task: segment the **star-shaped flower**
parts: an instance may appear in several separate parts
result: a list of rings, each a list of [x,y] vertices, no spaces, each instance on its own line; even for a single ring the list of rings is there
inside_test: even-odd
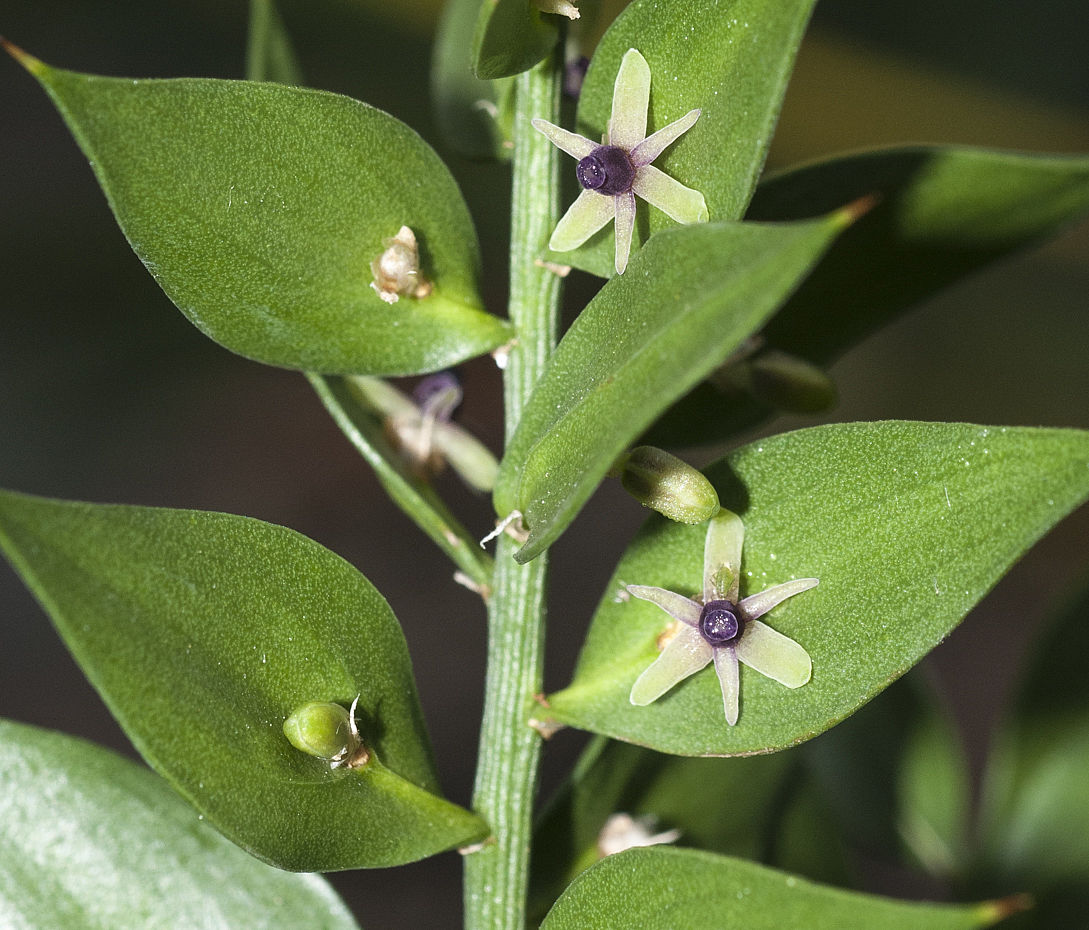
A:
[[[602,145],[540,119],[533,119],[533,126],[563,151],[578,159],[577,176],[583,190],[552,233],[548,247],[554,251],[567,251],[578,247],[615,217],[615,267],[618,274],[624,273],[630,252],[636,211],[636,194],[678,222],[686,224],[708,221],[709,215],[703,195],[677,182],[651,164],[665,149],[696,123],[701,111],[696,109],[647,137],[646,133],[651,77],[648,63],[636,49],[630,49],[624,56],[615,82],[611,115]]]
[[[818,585],[818,578],[803,578],[779,584],[739,601],[740,562],[744,531],[741,519],[724,508],[710,521],[705,542],[703,587],[701,602],[658,587],[630,585],[626,589],[635,596],[653,603],[679,622],[680,630],[670,639],[657,659],[636,679],[629,698],[633,705],[646,706],[713,660],[722,691],[726,720],[732,726],[738,720],[740,683],[739,662],[792,689],[809,682],[813,665],[804,647],[758,620],[784,600]]]
[[[494,486],[498,463],[490,451],[469,432],[450,419],[461,401],[463,392],[453,372],[442,372],[427,377],[418,384],[411,399],[385,380],[371,376],[349,376],[348,387],[364,406],[381,416],[385,436],[403,456],[417,477],[426,481],[439,473],[447,462],[468,485],[480,491],[490,491]]]

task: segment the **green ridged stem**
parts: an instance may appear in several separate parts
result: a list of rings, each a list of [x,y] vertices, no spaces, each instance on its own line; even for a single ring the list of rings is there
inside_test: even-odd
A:
[[[529,723],[542,682],[542,652],[547,554],[523,566],[512,559],[520,544],[504,533],[498,542],[489,612],[489,635],[485,700],[473,807],[492,826],[493,838],[482,849],[467,856],[465,866],[465,925],[468,930],[520,930],[524,927],[532,819],[541,738]],[[555,347],[561,278],[537,263],[558,220],[558,150],[531,127],[530,118],[543,117],[558,122],[560,69],[556,55],[517,78],[515,104],[509,313],[518,335],[504,373],[506,436],[510,437],[533,388]]]

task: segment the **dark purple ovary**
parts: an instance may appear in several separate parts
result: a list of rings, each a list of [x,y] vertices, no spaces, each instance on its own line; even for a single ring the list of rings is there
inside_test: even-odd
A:
[[[636,171],[627,152],[618,146],[604,145],[599,147],[578,162],[576,172],[579,183],[585,189],[612,196],[624,193],[631,189],[635,179]]]
[[[728,645],[737,640],[744,628],[744,621],[734,604],[725,600],[714,600],[707,603],[702,609],[698,625],[699,631],[707,643],[715,647]]]

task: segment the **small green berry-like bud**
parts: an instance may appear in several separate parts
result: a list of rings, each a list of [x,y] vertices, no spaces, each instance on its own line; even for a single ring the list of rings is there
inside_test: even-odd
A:
[[[348,756],[359,743],[353,732],[349,711],[339,704],[326,702],[309,702],[296,709],[285,721],[283,727],[284,734],[294,747],[303,752],[330,762],[340,761]]]
[[[688,524],[697,524],[710,519],[719,509],[718,494],[707,478],[699,471],[675,456],[651,446],[641,446],[633,449],[614,466],[614,473],[618,473],[623,487],[645,506],[652,508],[672,520]]]

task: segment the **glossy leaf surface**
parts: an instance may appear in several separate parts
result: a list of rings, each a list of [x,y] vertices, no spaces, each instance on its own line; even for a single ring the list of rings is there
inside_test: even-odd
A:
[[[450,0],[446,4],[436,34],[432,60],[431,81],[431,94],[436,122],[446,141],[461,154],[470,157],[509,158],[511,149],[503,144],[510,139],[510,116],[507,100],[514,87],[510,79],[490,80],[476,77],[471,68],[473,39],[481,6],[480,0]]]
[[[259,862],[219,836],[160,778],[139,765],[82,740],[7,721],[0,721],[0,925],[11,928],[32,927],[38,930],[97,930],[104,927],[219,928],[297,928],[301,930],[351,930],[358,926],[330,886],[319,876],[289,874]]]
[[[531,0],[481,0],[472,45],[472,71],[479,79],[492,79],[509,77],[530,69],[545,57],[556,44],[559,34],[557,17],[542,14]]]
[[[580,758],[567,783],[548,806],[535,831],[530,911],[543,913],[577,874],[601,858],[600,835],[609,817],[619,812],[646,819],[648,832],[679,830],[678,844],[752,859],[762,854],[766,828],[786,774],[792,769],[792,759],[782,754],[742,759],[705,759],[670,756],[628,744],[597,737]]]
[[[609,281],[568,329],[523,414],[502,461],[494,497],[498,514],[520,509],[531,536],[516,558],[525,561],[540,553],[565,529],[616,459],[662,410],[714,368],[771,314],[849,220],[847,210],[818,220],[782,225],[711,223],[666,230],[635,255],[626,273]]]
[[[330,373],[404,374],[435,370],[487,351],[510,338],[505,323],[483,312],[477,290],[478,246],[471,218],[452,177],[433,151],[411,129],[385,113],[345,97],[302,88],[212,79],[130,80],[98,77],[53,69],[31,58],[23,61],[44,85],[90,161],[129,242],[169,297],[198,328],[232,351],[271,364]],[[404,224],[412,228],[421,247],[421,273],[434,285],[431,295],[387,304],[373,290],[371,265]]]
[[[749,219],[782,221],[813,215],[870,193],[880,196],[876,206],[840,237],[815,269],[763,331],[769,345],[823,366],[918,302],[1001,257],[1053,233],[1089,209],[1089,158],[1017,153],[953,147],[909,147],[853,154],[809,165],[768,178],[758,188],[747,215]],[[703,383],[676,405],[653,428],[647,440],[660,445],[687,445],[718,441],[771,415],[772,409],[740,391],[728,391]]]
[[[716,0],[634,0],[609,28],[594,54],[579,100],[577,131],[591,139],[601,139],[611,112],[614,83],[622,57],[631,47],[640,51],[651,69],[650,134],[698,107],[702,110],[698,124],[655,161],[655,166],[684,185],[703,193],[712,221],[740,219],[746,209],[761,170],[793,64],[814,0],[736,0],[724,6]],[[611,224],[575,251],[555,254],[554,259],[609,278],[614,272],[613,233]],[[676,225],[664,214],[643,204],[637,215],[634,249],[653,233]]]
[[[787,927],[804,927],[808,930],[840,930],[845,927],[881,927],[887,930],[963,930],[991,925],[1002,916],[1001,904],[946,905],[906,902],[827,887],[750,862],[699,851],[659,847],[647,849],[633,849],[605,859],[577,879],[562,896],[543,923],[542,930],[625,930],[634,926],[646,930],[675,930],[680,927],[703,928],[744,927],[748,930],[780,930]]]
[[[1089,495],[1089,432],[892,421],[819,427],[771,437],[740,449],[707,471],[725,506],[741,515],[745,523],[741,594],[745,595],[794,577],[818,577],[820,586],[791,599],[763,618],[770,626],[800,643],[812,657],[812,681],[793,691],[743,669],[740,720],[733,728],[725,724],[718,684],[711,672],[696,673],[650,706],[637,709],[627,700],[633,682],[658,654],[654,643],[665,627],[663,612],[636,599],[617,598],[622,584],[656,585],[691,597],[700,591],[705,529],[650,520],[623,557],[599,605],[570,687],[550,697],[552,717],[564,723],[682,755],[741,754],[781,749],[815,736],[843,719],[909,669],[944,638],[1027,548]]]
[[[52,618],[73,655],[143,756],[222,833],[260,858],[291,870],[319,871],[400,864],[479,838],[487,831],[477,817],[436,796],[437,782],[403,635],[386,601],[357,570],[318,544],[288,529],[233,515],[65,502],[3,492],[0,496],[0,545]],[[331,701],[347,706],[359,696],[357,717],[363,741],[375,758],[361,770],[337,770],[292,748],[281,730],[286,717],[308,701]]]

